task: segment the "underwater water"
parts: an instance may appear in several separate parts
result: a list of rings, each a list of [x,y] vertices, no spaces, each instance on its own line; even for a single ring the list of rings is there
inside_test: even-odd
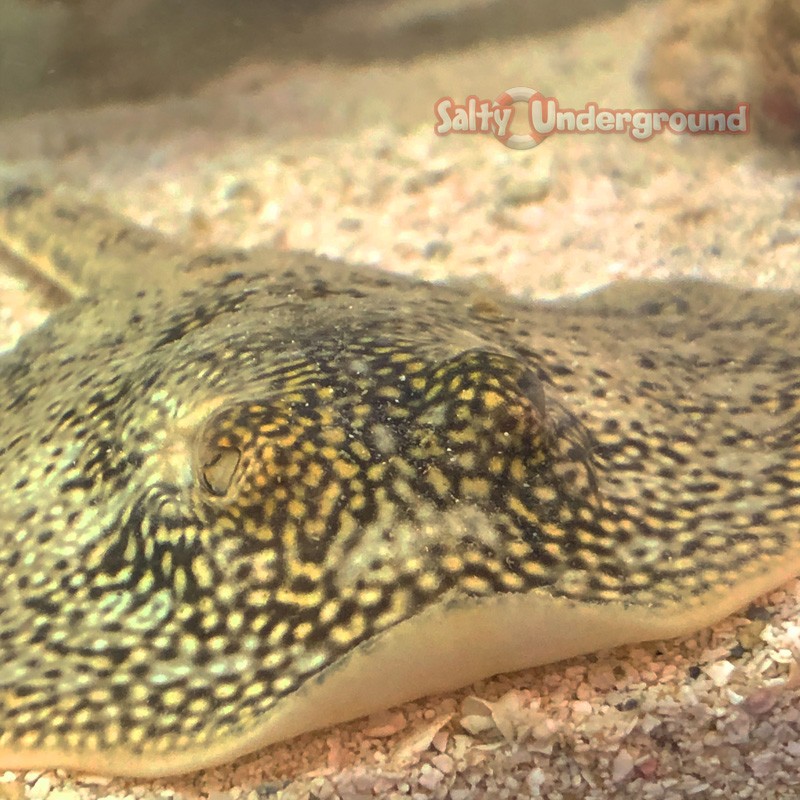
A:
[[[625,279],[700,279],[784,293],[783,309],[800,289],[800,216],[798,158],[797,8],[790,2],[565,3],[513,0],[229,3],[138,0],[51,2],[0,1],[0,179],[57,187],[175,239],[182,252],[230,247],[303,250],[380,270],[468,287],[493,298],[508,291],[510,304],[576,295]],[[248,797],[583,797],[792,797],[798,772],[794,689],[799,589],[783,577],[771,593],[715,625],[681,639],[629,646],[499,677],[273,746],[246,760],[183,777],[138,782],[37,771],[0,774],[9,791],[37,797]],[[627,130],[553,134],[526,150],[509,147],[480,125],[480,106],[505,114],[516,101],[508,129],[528,143],[524,97],[539,92],[565,108],[619,111],[732,111],[747,103],[747,131],[717,135],[664,130],[641,142]],[[66,299],[39,264],[7,255],[0,260],[0,344],[7,352]],[[715,333],[716,353],[694,352],[696,364],[735,363],[734,338]],[[437,131],[437,108],[458,108],[472,131]],[[796,356],[791,339],[741,343],[739,349],[784,351],[787,366]],[[714,371],[701,388],[736,395],[754,371],[727,387]],[[789,365],[779,387],[785,404],[795,393]],[[762,437],[773,435],[763,414],[750,426]],[[754,397],[778,389],[772,383],[754,388]],[[560,345],[575,346],[575,334],[565,330]]]

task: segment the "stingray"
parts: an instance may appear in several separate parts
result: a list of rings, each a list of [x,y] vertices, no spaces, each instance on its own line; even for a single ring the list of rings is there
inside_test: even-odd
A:
[[[67,768],[138,777],[179,773],[219,764],[278,740],[490,676],[625,643],[677,636],[710,625],[800,572],[800,297],[693,281],[621,282],[582,297],[530,303],[471,284],[435,284],[302,254],[263,250],[196,253],[101,209],[31,187],[18,186],[2,195],[0,240],[72,298],[0,360],[0,768]]]

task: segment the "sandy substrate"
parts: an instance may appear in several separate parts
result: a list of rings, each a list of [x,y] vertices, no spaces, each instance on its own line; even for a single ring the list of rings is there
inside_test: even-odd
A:
[[[138,220],[202,245],[267,243],[283,248],[301,248],[435,279],[455,276],[502,284],[515,293],[540,297],[580,291],[624,277],[702,276],[740,284],[800,290],[800,160],[787,151],[763,149],[752,137],[680,137],[666,134],[640,144],[623,135],[555,136],[530,152],[512,152],[487,136],[435,137],[433,103],[443,96],[492,98],[512,86],[532,86],[580,108],[589,100],[620,109],[648,105],[640,76],[661,11],[645,6],[544,37],[494,43],[402,64],[333,67],[250,63],[189,98],[28,117],[0,125],[0,148],[7,170],[71,185]],[[623,648],[499,678],[276,746],[236,764],[187,777],[144,783],[50,773],[0,774],[0,798],[256,798],[523,798],[574,799],[795,798],[800,780],[800,711],[796,681],[800,636],[800,582],[793,581],[731,619],[686,639]],[[10,269],[0,277],[0,344],[6,347],[46,315],[44,297]]]

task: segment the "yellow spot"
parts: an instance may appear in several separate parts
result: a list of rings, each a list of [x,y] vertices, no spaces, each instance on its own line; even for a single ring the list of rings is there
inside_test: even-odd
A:
[[[538,522],[536,515],[515,495],[511,495],[508,499],[507,503],[510,511],[511,511],[529,522],[536,523]]]
[[[469,575],[464,577],[460,580],[460,584],[464,591],[475,594],[489,594],[492,588],[490,582],[484,578],[479,576]]]
[[[185,695],[180,691],[176,689],[169,689],[161,694],[161,701],[167,706],[176,707],[180,706],[185,699]]]
[[[523,577],[515,573],[504,572],[501,577],[504,587],[509,590],[514,591],[518,591],[524,588],[525,582]]]
[[[310,622],[302,622],[294,628],[293,633],[294,639],[297,641],[302,641],[308,637],[313,632],[314,628]]]
[[[363,615],[356,612],[346,625],[339,625],[332,628],[330,634],[331,639],[336,645],[345,646],[361,637],[366,630],[366,621]]]
[[[358,459],[362,461],[369,461],[371,456],[369,449],[360,441],[357,440],[350,443],[350,449],[353,454]],[[332,461],[336,454],[331,457]]]
[[[488,499],[491,488],[489,481],[484,478],[477,478],[467,477],[461,480],[460,489],[462,494],[467,497],[482,499]]]
[[[358,466],[343,459],[339,458],[334,461],[333,468],[338,477],[345,481],[353,478],[358,474],[359,470]]]
[[[427,471],[425,476],[433,488],[440,497],[443,497],[450,492],[450,486],[449,482],[442,471],[438,467],[432,466]]]
[[[416,581],[418,587],[425,592],[433,592],[439,586],[439,580],[434,573],[424,572],[417,576]]]
[[[440,564],[443,570],[450,573],[455,573],[461,571],[463,568],[463,563],[462,559],[453,554],[442,557]]]
[[[504,402],[504,398],[496,392],[492,391],[486,391],[483,396],[483,403],[487,410],[492,411],[502,406]]]
[[[490,472],[494,475],[499,476],[502,472],[505,465],[505,461],[502,457],[498,456],[494,456],[489,459],[487,466]]]

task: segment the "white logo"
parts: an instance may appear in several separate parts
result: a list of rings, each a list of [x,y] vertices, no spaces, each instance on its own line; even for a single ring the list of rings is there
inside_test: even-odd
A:
[[[634,141],[646,141],[656,134],[667,131],[677,134],[749,134],[749,104],[740,102],[734,110],[717,110],[621,109],[601,108],[596,102],[589,102],[581,109],[561,108],[556,97],[548,97],[529,87],[513,87],[492,100],[482,100],[473,94],[461,106],[450,97],[441,98],[434,106],[436,121],[434,132],[440,136],[455,134],[490,134],[511,149],[526,150],[535,147],[553,133],[599,133],[612,134],[627,133]],[[521,132],[512,132],[511,127],[519,109],[518,104],[525,104],[526,129]]]

